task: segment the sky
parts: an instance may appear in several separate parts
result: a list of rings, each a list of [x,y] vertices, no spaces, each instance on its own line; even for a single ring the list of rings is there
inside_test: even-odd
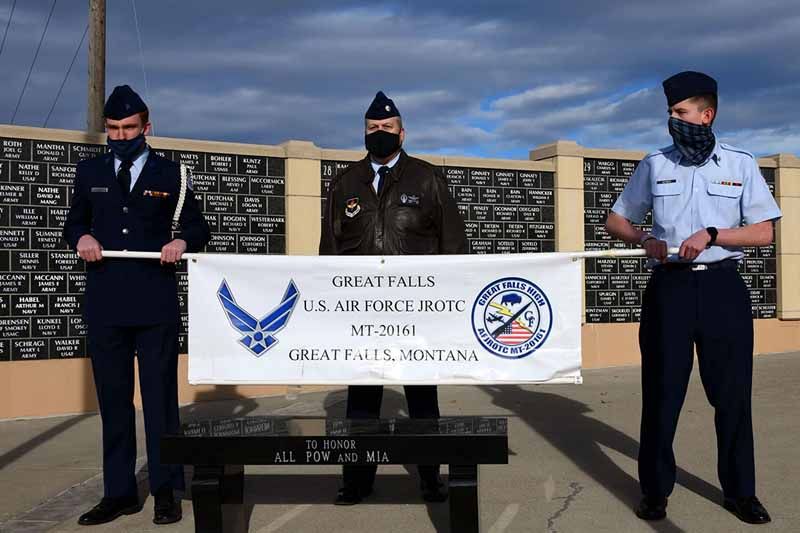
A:
[[[796,0],[672,0],[668,2],[569,0],[547,3],[524,1],[415,1],[231,0],[224,2],[208,0],[107,0],[107,93],[117,84],[129,83],[149,103],[156,135],[275,145],[290,139],[308,140],[323,148],[363,148],[363,114],[377,91],[382,90],[397,103],[406,127],[406,147],[409,152],[526,159],[530,149],[564,138],[588,147],[651,150],[670,144],[662,79],[682,70],[701,70],[718,79],[721,107],[714,128],[719,139],[757,154],[800,153],[800,3]],[[88,42],[84,42],[58,100],[57,94],[88,21],[86,0],[58,0],[23,97],[19,98],[54,0],[18,0],[8,25],[13,0],[0,0],[0,32],[8,31],[0,57],[0,124],[13,124],[84,130],[86,123],[86,83]]]

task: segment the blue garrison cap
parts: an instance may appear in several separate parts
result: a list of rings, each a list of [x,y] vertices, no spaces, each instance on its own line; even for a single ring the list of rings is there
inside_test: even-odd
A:
[[[365,115],[365,119],[381,120],[393,117],[398,117],[401,116],[393,101],[386,96],[382,91],[379,91],[370,105]]]
[[[717,82],[711,77],[703,73],[692,71],[685,71],[674,75],[667,79],[662,83],[669,107],[688,98],[706,94],[717,94]]]
[[[107,100],[104,109],[104,117],[116,120],[120,120],[141,112],[149,110],[146,105],[137,93],[129,85],[122,85],[114,88]]]

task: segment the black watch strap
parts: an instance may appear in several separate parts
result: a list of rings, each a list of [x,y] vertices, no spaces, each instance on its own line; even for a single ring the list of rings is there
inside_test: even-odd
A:
[[[713,227],[707,227],[706,230],[710,237],[710,240],[707,246],[708,247],[714,246],[715,245],[718,234],[718,232],[717,228]]]

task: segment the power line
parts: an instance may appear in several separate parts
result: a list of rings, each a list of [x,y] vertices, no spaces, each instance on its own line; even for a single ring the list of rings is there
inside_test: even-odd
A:
[[[0,57],[2,54],[11,23],[13,16],[16,4],[16,0],[12,0],[11,8],[9,16],[3,37],[2,42],[0,45]]]
[[[87,22],[87,24],[82,37],[80,41],[70,64],[53,103],[44,122],[43,127],[47,127],[50,118],[59,99],[66,82],[70,74],[79,52],[81,49],[87,34],[89,26]]]
[[[131,0],[131,3],[133,11],[139,51],[140,61],[145,87],[145,96],[149,101],[149,91],[146,73],[145,71],[143,51],[142,41],[139,24],[138,17],[135,0]]]
[[[135,0],[131,0],[131,3],[133,11],[138,44],[141,68],[145,87],[145,97],[147,102],[150,102],[148,83],[145,68],[143,51],[142,40],[139,25],[138,17]],[[151,125],[152,134],[155,135],[155,130]]]
[[[43,31],[32,62],[29,69],[27,76],[17,103],[11,120],[11,124],[14,124],[16,116],[23,98],[34,66],[37,59],[51,19],[54,11],[57,0],[53,0],[50,11],[47,18],[45,26]]]

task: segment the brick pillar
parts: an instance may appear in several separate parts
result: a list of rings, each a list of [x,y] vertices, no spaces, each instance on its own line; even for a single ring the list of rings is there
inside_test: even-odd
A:
[[[321,213],[320,196],[321,170],[320,163],[322,151],[311,142],[291,140],[281,144],[286,153],[286,255],[317,255],[320,236],[320,221]]]
[[[777,308],[778,318],[784,320],[800,320],[800,230],[800,163],[800,159],[793,155],[779,154],[771,157],[777,162],[775,185],[775,195],[782,212],[782,218],[777,224],[776,241],[778,287]]]
[[[530,151],[529,158],[536,161],[547,160],[553,162],[555,170],[554,188],[555,198],[555,250],[561,252],[583,251],[585,247],[584,224],[584,187],[583,148],[574,141],[556,141],[555,143],[538,147]],[[582,308],[582,323],[585,323],[585,286],[581,290]],[[585,270],[582,264],[582,279],[586,279],[584,275]]]

